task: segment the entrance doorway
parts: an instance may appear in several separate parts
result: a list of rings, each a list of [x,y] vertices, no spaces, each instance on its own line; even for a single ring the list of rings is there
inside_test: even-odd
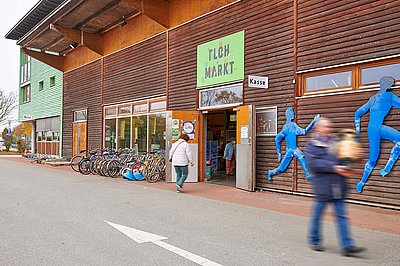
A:
[[[232,169],[227,169],[227,165],[224,156],[225,147],[232,139],[237,140],[237,112],[231,109],[229,110],[224,110],[209,112],[205,115],[205,177],[207,182],[231,186],[236,186],[236,167],[235,162],[233,162]],[[236,161],[236,145],[234,145],[235,149],[232,161]]]

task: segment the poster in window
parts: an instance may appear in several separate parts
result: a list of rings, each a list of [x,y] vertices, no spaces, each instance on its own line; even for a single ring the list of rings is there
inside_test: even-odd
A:
[[[185,121],[187,122],[183,122],[182,127],[182,134],[187,134],[192,141],[195,137],[195,121]]]

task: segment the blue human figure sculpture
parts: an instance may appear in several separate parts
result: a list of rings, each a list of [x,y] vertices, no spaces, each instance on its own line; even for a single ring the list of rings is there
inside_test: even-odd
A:
[[[375,166],[380,153],[380,149],[381,139],[391,140],[395,144],[391,152],[390,157],[384,169],[380,170],[380,174],[384,176],[388,174],[399,157],[400,153],[400,132],[390,127],[383,125],[384,120],[387,115],[393,106],[399,108],[400,108],[400,98],[392,92],[386,92],[395,84],[395,79],[391,77],[382,77],[380,80],[380,88],[379,92],[371,97],[368,102],[359,108],[354,115],[354,121],[356,130],[359,136],[360,134],[360,123],[361,117],[369,111],[370,113],[370,120],[368,126],[368,135],[370,148],[369,155],[369,159],[364,167],[364,172],[360,182],[356,185],[356,189],[360,194],[363,188]]]
[[[311,179],[312,177],[307,169],[304,154],[297,146],[297,135],[306,135],[312,128],[320,116],[319,114],[315,116],[313,121],[304,129],[300,127],[294,122],[292,121],[294,118],[294,112],[293,108],[288,108],[286,111],[286,122],[282,129],[279,133],[275,139],[276,145],[276,150],[278,154],[278,162],[281,162],[281,154],[280,143],[284,138],[286,142],[286,153],[280,165],[280,166],[272,170],[268,170],[268,181],[272,180],[272,176],[279,174],[285,171],[288,166],[292,160],[294,155],[299,160],[306,175],[307,179]]]

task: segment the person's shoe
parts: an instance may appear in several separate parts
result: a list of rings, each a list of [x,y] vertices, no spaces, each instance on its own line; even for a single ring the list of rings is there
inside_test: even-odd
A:
[[[342,255],[345,256],[352,256],[354,254],[362,252],[366,250],[367,249],[363,247],[359,247],[353,246],[342,250]]]
[[[184,192],[183,188],[181,188],[183,187],[177,184],[177,190],[180,192]]]
[[[310,248],[315,251],[321,252],[325,251],[325,249],[322,245],[318,244],[313,244],[309,246],[311,247]]]

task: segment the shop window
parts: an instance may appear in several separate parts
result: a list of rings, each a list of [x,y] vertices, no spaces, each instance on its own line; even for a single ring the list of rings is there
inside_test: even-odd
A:
[[[235,106],[239,105],[243,103],[243,88],[242,84],[233,85],[212,89],[201,90],[199,94],[200,96],[199,103],[200,109],[213,108],[219,108],[231,106]]]
[[[43,132],[36,132],[37,136],[36,137],[37,141],[42,141],[43,140],[42,133]]]
[[[348,89],[352,89],[352,71],[344,71],[346,72],[341,72],[322,75],[316,76],[307,77],[305,84],[305,93],[312,93],[324,91],[329,90]]]
[[[133,108],[134,113],[140,113],[147,112],[148,108],[148,107],[147,103],[140,103],[142,104],[138,103],[140,104],[134,104],[134,108],[133,106],[134,110]]]
[[[74,112],[74,122],[80,122],[87,121],[87,110],[79,110]]]
[[[261,108],[256,111],[256,132],[257,136],[273,136],[277,135],[277,107],[273,107],[269,108]]]
[[[155,114],[149,115],[149,133],[150,147],[150,151],[159,150],[159,149],[164,150],[165,150],[165,141],[166,121],[166,117],[165,113],[158,113],[160,114]]]
[[[53,77],[50,77],[50,87],[51,87],[55,86],[56,80],[55,81],[55,76],[51,76]]]
[[[117,111],[116,107],[107,107],[109,108],[105,108],[105,117],[112,117],[116,116],[117,112]]]
[[[151,112],[155,111],[164,110],[166,109],[166,101],[160,101],[158,102],[151,102],[150,105],[150,110]]]
[[[105,147],[108,148],[115,149],[116,147],[116,119],[106,119],[105,122]]]
[[[44,89],[44,81],[40,81],[38,84],[38,88],[40,92],[41,91]]]
[[[133,147],[135,153],[143,152],[147,152],[147,115],[142,115],[144,116],[133,116],[132,119],[132,149]]]
[[[29,102],[30,100],[30,85],[28,85],[21,88],[21,102],[24,103]]]
[[[53,141],[53,133],[51,131],[47,131],[49,132],[46,132],[45,137],[46,137],[46,141]]]
[[[369,86],[374,85],[379,86],[379,81],[381,77],[386,76],[390,76],[394,78],[397,82],[400,81],[400,63],[395,63],[397,64],[391,64],[380,66],[369,67],[361,68],[360,75],[361,75],[360,84],[362,86]]]
[[[118,109],[118,115],[130,115],[131,113],[131,105],[125,105],[123,106],[119,106]]]
[[[131,118],[129,117],[125,117],[127,118],[119,118],[118,121],[118,146],[116,147],[121,148],[130,148],[131,130]]]
[[[56,141],[60,141],[60,133],[58,132],[53,132],[53,140]]]

